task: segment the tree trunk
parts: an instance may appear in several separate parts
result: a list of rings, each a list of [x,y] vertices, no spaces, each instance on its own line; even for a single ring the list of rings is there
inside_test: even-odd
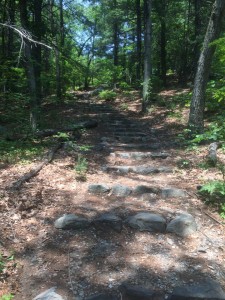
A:
[[[166,64],[167,66],[166,59],[166,54],[167,56],[166,47],[167,42],[166,39],[166,9],[167,1],[165,0],[163,0],[160,12],[160,26],[161,24],[160,33],[161,38],[160,41],[160,57],[161,73],[160,71],[161,78],[163,82],[164,88],[166,85],[166,73],[167,69]]]
[[[144,17],[145,23],[144,44],[144,76],[143,91],[142,108],[142,112],[146,112],[147,106],[150,102],[151,86],[151,73],[152,69],[151,60],[151,31],[152,27],[151,20],[152,0],[145,0],[144,3],[144,11],[145,9]]]
[[[193,94],[191,104],[188,124],[190,129],[192,133],[199,133],[203,132],[204,128],[204,120],[205,98],[205,93],[208,79],[210,70],[211,63],[215,49],[215,46],[210,44],[218,38],[221,28],[223,17],[225,14],[225,0],[216,0],[214,3],[208,26],[198,64],[194,85]]]
[[[136,15],[137,19],[136,24],[136,65],[136,79],[139,83],[141,79],[141,74],[142,56],[142,38],[141,40],[142,30],[141,13],[141,9],[140,0],[136,0]]]
[[[37,99],[40,105],[41,103],[42,92],[41,75],[42,56],[41,51],[41,45],[37,44],[33,49],[33,53],[35,61],[34,62],[35,78],[36,82],[37,98]],[[34,1],[34,34],[38,41],[41,41],[43,28],[42,27],[42,4],[43,0],[38,0],[40,1]]]
[[[33,59],[31,51],[31,44],[27,39],[25,42],[25,67],[27,75],[29,91],[30,115],[30,121],[31,127],[33,132],[35,132],[37,128],[37,123],[39,107],[38,108],[37,94],[36,83],[34,67],[33,63]],[[21,24],[23,28],[28,29],[29,27],[28,15],[27,8],[27,0],[20,0],[19,2],[20,14]]]

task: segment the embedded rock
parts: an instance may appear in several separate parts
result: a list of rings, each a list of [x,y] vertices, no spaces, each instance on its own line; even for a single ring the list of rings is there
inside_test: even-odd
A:
[[[166,220],[160,215],[152,213],[146,212],[142,212],[130,217],[126,220],[129,226],[135,229],[137,229],[141,231],[158,232],[165,232],[166,226]]]
[[[72,214],[66,214],[56,220],[54,224],[56,229],[62,229],[66,230],[73,229],[82,229],[87,228],[90,224],[89,220],[85,219],[87,218],[80,217],[76,215]]]
[[[119,288],[123,297],[122,299],[125,300],[157,300],[164,299],[164,297],[157,294],[153,291],[142,287],[137,286],[133,286],[124,284],[122,284]]]
[[[190,235],[197,231],[197,225],[193,216],[189,214],[181,214],[181,215],[174,218],[167,226],[166,231],[170,233],[174,233],[182,237],[185,237]]]
[[[53,287],[43,292],[34,298],[32,299],[35,300],[64,300],[60,295],[55,292],[56,288],[57,287]]]
[[[121,232],[122,228],[122,219],[117,216],[111,213],[107,213],[102,215],[93,221],[94,225],[98,228],[104,230],[109,228],[114,230],[118,232]]]
[[[107,294],[95,294],[97,295],[93,295],[85,299],[88,300],[115,300],[119,299],[115,296]]]
[[[138,185],[134,190],[134,194],[140,195],[141,194],[151,193],[156,194],[159,192],[159,189],[152,187],[150,187],[142,185]]]
[[[132,189],[126,186],[122,185],[116,185],[112,187],[112,195],[114,195],[120,197],[124,197],[128,196],[132,193]]]
[[[100,194],[104,193],[108,193],[110,190],[110,189],[107,185],[101,184],[92,184],[88,186],[88,192],[93,193]]]
[[[186,191],[180,189],[172,188],[164,188],[163,190],[162,188],[161,194],[163,198],[179,198],[186,197],[187,195]]]
[[[213,280],[209,279],[204,282],[199,284],[187,285],[176,287],[173,291],[169,299],[172,300],[210,300],[225,300],[225,293],[219,283],[218,283]]]

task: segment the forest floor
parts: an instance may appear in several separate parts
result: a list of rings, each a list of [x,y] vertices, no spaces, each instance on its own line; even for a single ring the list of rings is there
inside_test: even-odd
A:
[[[171,90],[160,92],[161,105],[152,107],[146,115],[140,114],[141,102],[138,92],[119,93],[115,101],[106,102],[87,94],[84,100],[79,93],[71,93],[70,102],[58,108],[52,105],[45,105],[46,118],[53,119],[56,127],[64,121],[74,123],[85,118],[98,121],[98,127],[82,131],[82,137],[75,143],[66,143],[56,154],[52,162],[44,167],[37,176],[28,181],[18,191],[8,189],[14,182],[39,163],[42,158],[38,157],[32,162],[24,164],[19,163],[11,164],[2,163],[0,178],[0,206],[1,210],[0,227],[0,248],[2,255],[0,261],[5,261],[4,271],[0,277],[0,296],[9,293],[15,294],[14,300],[32,299],[44,290],[57,286],[57,292],[66,300],[84,299],[93,294],[105,291],[118,295],[118,288],[123,282],[145,287],[168,294],[177,286],[187,283],[199,282],[207,278],[216,279],[225,289],[225,247],[224,224],[215,207],[207,206],[197,194],[197,186],[211,179],[222,179],[216,168],[204,168],[207,151],[207,145],[185,148],[177,138],[183,131],[187,122],[188,108],[178,102],[189,90]],[[65,214],[76,214],[92,220],[104,213],[112,213],[124,220],[128,217],[142,211],[160,214],[168,221],[181,213],[189,213],[195,218],[198,228],[196,232],[185,238],[169,233],[154,233],[136,230],[124,225],[121,233],[105,228],[97,230],[94,226],[80,230],[59,230],[54,227],[55,220]],[[186,191],[186,196],[165,198],[156,193],[130,194],[124,197],[111,193],[93,194],[87,191],[90,184],[105,184],[111,187],[117,184],[134,189],[138,186],[142,185],[159,189],[170,187]],[[117,166],[143,166],[164,167],[172,171],[143,174],[119,171]],[[133,152],[150,153],[169,153],[165,159],[148,157],[136,160],[129,154]],[[225,156],[221,149],[217,151],[221,161],[225,162]],[[173,102],[176,97],[178,106],[170,106]]]

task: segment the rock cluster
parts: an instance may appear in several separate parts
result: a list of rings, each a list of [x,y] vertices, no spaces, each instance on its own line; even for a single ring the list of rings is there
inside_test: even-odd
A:
[[[164,232],[174,233],[179,236],[184,237],[189,236],[197,231],[197,225],[193,216],[189,214],[182,214],[177,216],[168,223],[164,217],[158,214],[153,213],[146,211],[144,212],[140,212],[134,215],[130,216],[124,220],[112,213],[106,213],[100,216],[93,220],[89,220],[83,217],[78,216],[74,214],[66,214],[62,216],[55,221],[55,228],[60,229],[66,230],[71,229],[83,229],[87,228],[92,225],[98,229],[104,230],[111,229],[117,232],[122,232],[123,224],[140,231],[157,232],[166,233]]]

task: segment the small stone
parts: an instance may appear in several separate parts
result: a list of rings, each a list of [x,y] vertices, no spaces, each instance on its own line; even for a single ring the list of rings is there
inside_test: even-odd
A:
[[[182,237],[185,237],[190,235],[197,231],[197,225],[193,216],[189,214],[181,214],[181,215],[174,218],[167,226],[166,232],[174,233]]]
[[[142,212],[130,217],[126,220],[126,221],[131,228],[137,229],[141,231],[158,232],[165,232],[166,226],[166,220],[160,215],[147,212]]]
[[[128,196],[132,193],[132,189],[126,186],[122,185],[116,185],[112,187],[112,195],[114,195],[120,197],[124,197]]]
[[[82,229],[87,228],[90,224],[89,220],[85,219],[87,218],[80,217],[76,215],[72,214],[66,214],[56,220],[54,224],[56,229],[62,229],[66,230],[71,229]]]
[[[93,193],[100,194],[104,193],[108,193],[110,190],[110,189],[107,185],[101,184],[91,184],[93,185],[89,185],[88,188],[88,192]]]
[[[121,232],[122,228],[122,219],[117,216],[111,213],[107,213],[102,215],[93,221],[94,225],[98,228],[102,229],[103,230],[110,228],[118,232]]]

